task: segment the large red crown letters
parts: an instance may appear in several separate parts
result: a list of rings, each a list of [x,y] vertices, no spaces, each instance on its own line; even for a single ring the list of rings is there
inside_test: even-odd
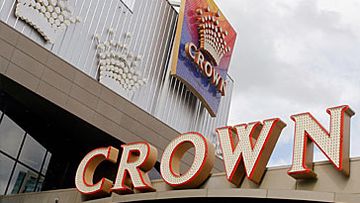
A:
[[[313,149],[315,144],[334,166],[334,168],[348,176],[349,172],[350,120],[354,113],[349,106],[341,106],[330,108],[326,111],[330,116],[330,127],[327,131],[310,113],[306,113],[290,116],[295,123],[295,129],[292,165],[287,173],[295,179],[307,179],[316,178],[316,174],[313,170]],[[157,190],[152,185],[147,173],[153,168],[158,158],[157,149],[148,143],[144,142],[123,145],[116,180],[112,181],[105,178],[93,184],[93,177],[96,169],[104,160],[115,164],[118,160],[119,150],[113,147],[96,149],[87,154],[78,167],[75,180],[76,187],[83,195],[107,195],[113,192],[123,194],[137,192],[152,192]],[[239,187],[245,176],[256,184],[260,184],[266,170],[266,166],[278,139],[286,124],[279,119],[270,119],[264,121],[238,125],[233,127],[225,127],[216,129],[221,147],[227,180]],[[173,140],[166,148],[160,160],[160,171],[163,179],[172,189],[183,189],[196,188],[203,184],[210,176],[214,164],[215,156],[214,146],[202,135],[198,133],[192,132],[181,135]],[[187,151],[194,147],[194,159],[192,165],[185,174],[180,172],[181,159]]]

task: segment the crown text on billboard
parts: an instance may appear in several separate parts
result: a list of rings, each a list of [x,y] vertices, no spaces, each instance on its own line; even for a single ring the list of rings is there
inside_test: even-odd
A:
[[[197,65],[197,67],[202,74],[209,80],[211,84],[215,86],[217,90],[221,93],[222,96],[225,96],[226,82],[222,77],[216,70],[210,62],[206,60],[206,58],[200,49],[198,49],[194,43],[188,42],[185,46],[185,51],[188,57],[190,57],[195,64]]]

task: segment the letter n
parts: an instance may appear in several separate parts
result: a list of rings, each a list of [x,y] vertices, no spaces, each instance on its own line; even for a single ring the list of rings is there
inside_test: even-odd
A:
[[[327,112],[330,116],[330,133],[309,113],[305,113],[292,116],[290,117],[295,123],[295,131],[293,155],[293,162],[291,168],[288,172],[289,175],[296,179],[301,179],[316,178],[316,174],[313,170],[313,142],[317,145],[322,152],[338,170],[342,172],[346,175],[349,175],[349,156],[350,120],[354,113],[348,106],[341,106],[327,109]]]
[[[266,169],[267,164],[282,130],[287,125],[279,119],[269,119],[271,120],[266,120],[262,123],[258,122],[248,124],[244,124],[233,127],[226,127],[217,129],[223,155],[223,156],[227,179],[232,183],[239,187],[245,175],[252,181],[258,185],[261,181]],[[234,138],[237,139],[237,145],[235,142]]]

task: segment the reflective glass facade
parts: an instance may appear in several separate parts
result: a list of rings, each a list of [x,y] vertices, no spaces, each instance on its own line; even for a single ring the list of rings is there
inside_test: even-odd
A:
[[[45,179],[47,169],[51,159],[51,153],[35,140],[31,135],[27,133],[10,118],[5,114],[1,112],[0,127],[0,195],[9,194],[16,194],[20,193],[41,191],[42,185]]]

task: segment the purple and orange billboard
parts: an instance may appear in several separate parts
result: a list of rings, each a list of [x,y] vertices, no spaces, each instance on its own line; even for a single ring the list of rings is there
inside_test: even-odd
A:
[[[215,117],[219,108],[221,97],[225,95],[227,74],[235,42],[236,38],[236,32],[217,6],[213,0],[182,0],[173,52],[173,60],[171,74],[182,81],[202,102],[209,112],[211,116]]]

